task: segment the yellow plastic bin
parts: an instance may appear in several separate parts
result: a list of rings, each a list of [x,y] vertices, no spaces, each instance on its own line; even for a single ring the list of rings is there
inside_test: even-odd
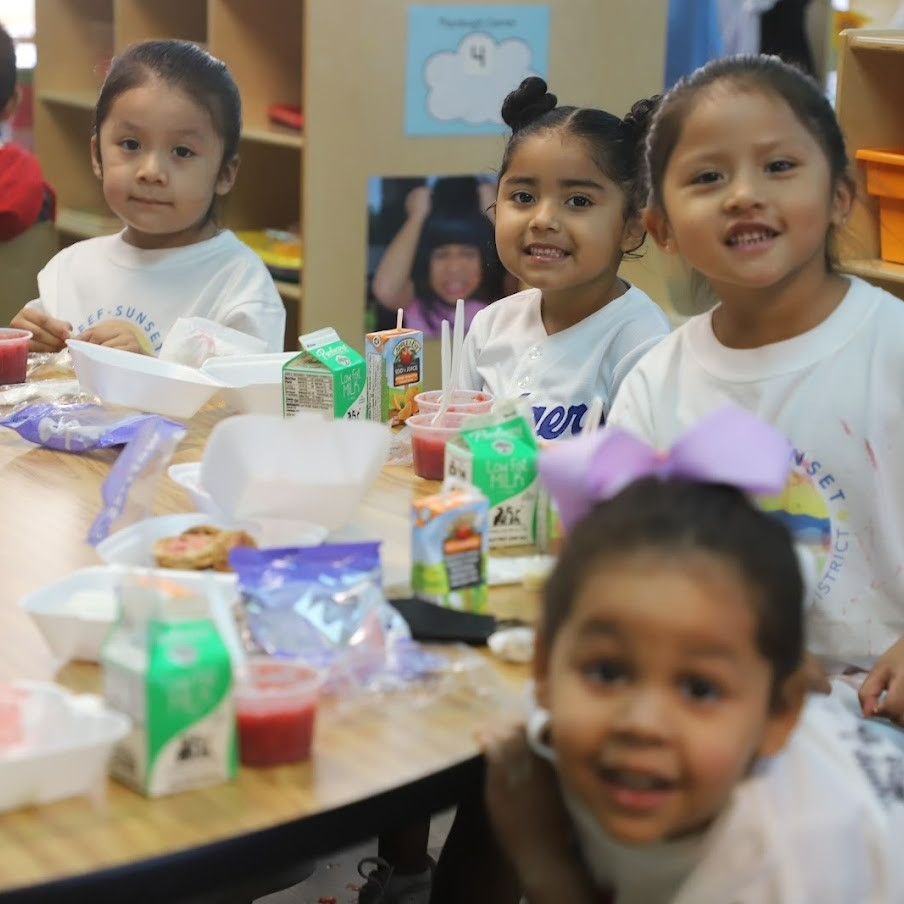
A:
[[[880,255],[883,260],[904,264],[904,150],[862,149],[856,151],[856,159],[866,162],[867,192],[879,197],[880,233]]]

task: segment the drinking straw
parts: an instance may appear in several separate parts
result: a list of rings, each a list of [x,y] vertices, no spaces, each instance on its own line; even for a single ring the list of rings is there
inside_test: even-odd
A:
[[[397,311],[397,320],[396,329],[401,330],[403,326],[403,319],[404,309],[400,307]]]
[[[441,323],[441,392],[440,405],[430,424],[439,424],[449,404],[449,391],[451,356],[449,322],[444,319]]]
[[[454,321],[449,392],[450,399],[457,389],[460,379],[461,362],[464,333],[464,299],[457,299]]]

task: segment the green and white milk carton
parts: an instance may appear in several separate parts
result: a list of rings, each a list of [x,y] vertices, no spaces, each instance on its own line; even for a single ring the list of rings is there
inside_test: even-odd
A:
[[[110,706],[131,717],[132,731],[115,746],[109,771],[114,778],[151,798],[232,779],[237,770],[237,749],[231,661],[227,649],[210,616],[207,600],[177,583],[142,576],[126,577],[120,589],[119,615],[104,644],[101,657],[104,697]]]
[[[459,434],[447,441],[445,453],[445,478],[465,481],[477,487],[489,500],[489,544],[491,548],[535,544],[539,488],[537,461],[538,446],[529,412],[521,403],[501,406],[488,414],[469,417]]]
[[[345,343],[331,326],[299,337],[299,341],[302,351],[283,366],[282,376],[284,416],[288,417],[302,410],[322,411],[336,418],[364,419],[366,410],[366,364],[363,356]]]

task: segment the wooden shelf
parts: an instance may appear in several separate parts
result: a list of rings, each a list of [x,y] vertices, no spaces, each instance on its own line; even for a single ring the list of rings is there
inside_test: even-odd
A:
[[[298,301],[302,300],[302,289],[299,283],[288,282],[283,280],[273,279],[279,293],[282,298]]]
[[[300,149],[303,147],[304,140],[302,134],[296,130],[275,126],[253,127],[246,126],[242,130],[242,136],[244,140]]]
[[[868,280],[877,280],[887,282],[904,283],[904,265],[890,262],[879,259],[845,259],[840,262],[840,269],[844,272],[859,276]]]
[[[37,99],[42,102],[93,111],[97,98],[96,93],[83,91],[50,90],[46,89],[38,92]]]
[[[884,34],[873,33],[869,34],[862,34],[854,31],[849,42],[850,49],[854,51],[863,50],[898,53],[904,52],[904,38],[899,33],[891,32]]]

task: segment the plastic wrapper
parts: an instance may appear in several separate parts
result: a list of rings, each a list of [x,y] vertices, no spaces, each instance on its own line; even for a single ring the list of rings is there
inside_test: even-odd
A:
[[[262,339],[239,331],[202,317],[178,318],[168,333],[157,358],[199,368],[208,358],[225,356],[263,353],[267,351],[266,342]]]
[[[405,620],[386,602],[381,589],[381,573],[378,543],[351,544],[330,544],[317,547],[258,550],[240,547],[230,552],[230,564],[237,573],[242,604],[239,614],[243,622],[243,640],[248,651],[301,660],[324,673],[326,691],[340,694],[400,684],[436,670],[442,661],[413,642]]]
[[[160,478],[170,462],[173,453],[187,431],[183,425],[152,415],[139,415],[139,424],[133,425],[125,447],[111,468],[101,488],[102,508],[89,529],[87,541],[94,546],[108,536],[110,532],[149,516]]]
[[[152,423],[162,431],[185,431],[184,426],[156,415],[143,414],[112,409],[96,404],[81,402],[67,403],[51,402],[28,405],[0,418],[0,424],[16,431],[26,440],[52,449],[80,453],[102,448],[126,444],[136,437],[144,424]]]
[[[77,380],[74,366],[69,349],[65,347],[62,351],[51,353],[42,353],[32,352],[28,354],[27,373],[27,380],[31,382]]]

